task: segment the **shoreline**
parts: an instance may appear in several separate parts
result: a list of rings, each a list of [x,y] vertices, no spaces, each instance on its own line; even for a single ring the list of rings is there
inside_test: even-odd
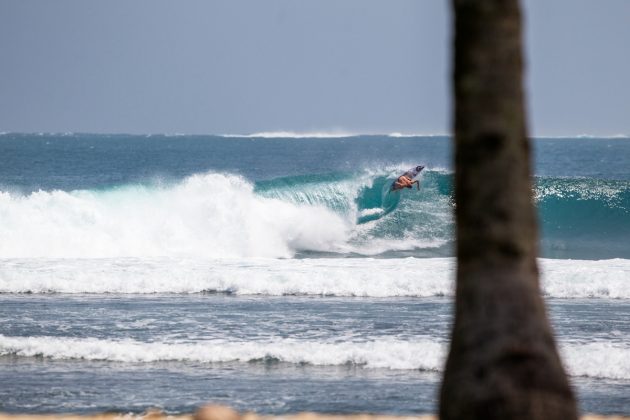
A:
[[[329,414],[310,412],[306,412],[278,415],[266,415],[249,412],[239,412],[227,406],[215,405],[201,406],[195,413],[190,414],[168,415],[158,410],[150,409],[139,415],[117,413],[83,414],[16,414],[0,413],[0,420],[129,420],[133,419],[142,420],[438,420],[437,416],[432,414],[416,415],[391,415],[360,413],[352,414]],[[580,420],[630,420],[629,416],[613,415],[585,414],[580,416]]]

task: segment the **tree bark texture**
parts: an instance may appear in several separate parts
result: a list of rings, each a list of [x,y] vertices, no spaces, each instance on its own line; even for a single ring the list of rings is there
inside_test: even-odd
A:
[[[445,419],[577,419],[577,412],[574,397],[559,357],[540,293],[536,261],[537,251],[537,226],[530,175],[530,152],[526,129],[522,76],[523,68],[520,9],[518,0],[452,0],[455,14],[454,92],[455,178],[457,257],[457,271],[455,317],[450,348],[440,396],[440,418]]]

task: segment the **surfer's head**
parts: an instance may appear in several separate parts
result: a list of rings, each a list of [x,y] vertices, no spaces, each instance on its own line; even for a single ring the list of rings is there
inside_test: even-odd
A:
[[[416,169],[416,171],[420,172],[423,168],[424,170],[424,166],[417,166]]]

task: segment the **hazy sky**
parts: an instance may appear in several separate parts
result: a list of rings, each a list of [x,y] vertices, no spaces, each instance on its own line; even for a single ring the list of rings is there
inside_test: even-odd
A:
[[[307,131],[441,133],[450,132],[450,27],[449,0],[204,0],[192,1],[154,0],[0,0],[0,131],[53,132],[174,133],[248,133],[266,131]],[[530,123],[534,135],[630,134],[630,0],[530,0],[523,2],[526,15]]]

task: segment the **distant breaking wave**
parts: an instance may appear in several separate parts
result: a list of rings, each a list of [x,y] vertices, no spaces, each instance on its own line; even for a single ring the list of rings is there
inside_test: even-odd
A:
[[[272,131],[270,132],[258,132],[250,134],[222,134],[221,137],[248,138],[336,138],[353,137],[364,136],[367,134],[354,133],[341,131],[323,132],[305,132],[283,131]]]
[[[230,341],[222,340],[181,343],[143,342],[132,340],[107,340],[92,338],[50,337],[45,336],[31,337],[12,337],[0,335],[0,356],[39,357],[62,360],[73,359],[108,361],[130,363],[145,363],[161,361],[212,363],[281,363],[317,365],[321,366],[352,365],[373,369],[417,370],[438,372],[442,370],[446,351],[446,342],[426,337],[419,337],[403,340],[387,337],[361,341],[327,342],[290,339],[277,339],[269,341]],[[560,351],[566,363],[570,375],[575,376],[615,379],[630,379],[630,347],[621,343],[597,341],[592,343],[560,342]]]
[[[418,137],[447,137],[449,134],[432,134],[410,133],[395,132],[389,133],[365,133],[341,131],[315,132],[276,131],[271,131],[269,132],[260,132],[249,134],[221,134],[220,137],[235,138],[320,138],[335,138],[358,137],[367,137],[374,136],[398,138],[409,137],[409,138]]]
[[[424,137],[449,137],[449,134],[443,133],[429,133],[431,134],[411,133],[394,132],[387,134],[388,137],[397,138],[403,138]]]
[[[375,132],[371,133],[347,131],[343,130],[317,131],[301,131],[280,130],[276,131],[264,131],[245,134],[232,133],[214,134],[200,132],[196,133],[162,132],[164,133],[138,133],[134,134],[121,132],[103,133],[77,132],[24,132],[4,131],[0,132],[0,136],[61,136],[65,137],[82,136],[101,136],[105,137],[128,136],[164,137],[191,136],[203,136],[233,138],[328,138],[367,137],[373,136],[399,138],[445,137],[448,138],[453,136],[449,133],[442,133],[396,132]],[[560,140],[567,139],[620,139],[625,140],[630,139],[630,134],[626,133],[618,133],[601,135],[582,133],[583,134],[561,135],[546,135],[542,134],[531,137],[535,139],[556,139]]]

